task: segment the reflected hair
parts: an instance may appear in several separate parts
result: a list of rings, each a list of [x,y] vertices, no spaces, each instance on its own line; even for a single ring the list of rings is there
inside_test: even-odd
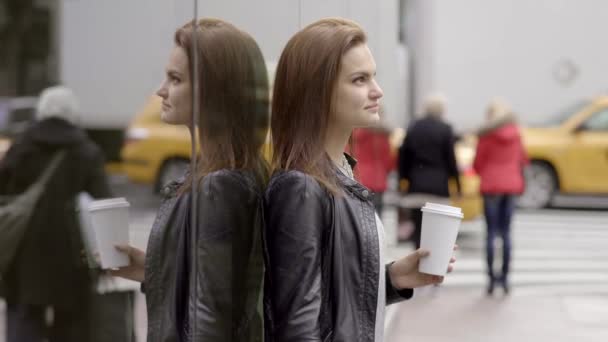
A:
[[[355,46],[366,43],[367,37],[361,26],[351,20],[340,18],[325,18],[309,25],[294,35],[287,43],[278,62],[274,84],[271,123],[271,132],[274,152],[272,162],[273,171],[286,170],[297,170],[313,176],[324,188],[335,194],[340,192],[334,164],[325,151],[324,144],[330,117],[333,112],[333,96],[341,66],[343,55]]]
[[[253,171],[260,182],[265,182],[268,177],[268,166],[260,152],[268,131],[269,119],[269,88],[265,62],[260,48],[250,35],[231,24],[218,19],[202,19],[197,22],[189,22],[177,30],[174,37],[175,44],[185,50],[188,57],[192,83],[199,82],[199,94],[192,94],[192,98],[198,95],[200,106],[197,131],[201,151],[196,167],[196,174],[188,178],[181,191],[189,190],[195,177],[198,181],[208,174],[221,169],[233,169]],[[193,53],[197,53],[197,75],[193,75]],[[197,39],[197,51],[193,50],[193,39]]]
[[[42,120],[54,117],[63,119],[75,125],[78,125],[80,121],[80,110],[78,100],[72,89],[61,85],[45,88],[41,93],[37,104],[36,115],[37,120]]]

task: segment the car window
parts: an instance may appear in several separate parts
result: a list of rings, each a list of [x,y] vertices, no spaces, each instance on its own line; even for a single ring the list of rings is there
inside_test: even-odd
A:
[[[608,131],[608,108],[604,108],[596,113],[584,123],[584,129],[594,131]]]
[[[18,108],[12,110],[7,116],[5,125],[3,126],[3,130],[7,134],[13,136],[17,135],[24,131],[27,126],[34,120],[35,116],[35,112],[34,108]]]
[[[7,104],[3,102],[0,102],[0,133],[4,133],[6,129],[7,124],[10,112]]]
[[[559,126],[575,114],[579,112],[589,105],[591,101],[585,100],[580,100],[576,102],[562,108],[557,113],[541,122],[540,123],[541,126],[547,126],[552,127]]]

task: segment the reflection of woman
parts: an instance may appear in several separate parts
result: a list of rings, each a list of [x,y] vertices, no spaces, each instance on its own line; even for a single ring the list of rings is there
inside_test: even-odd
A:
[[[522,193],[524,189],[523,168],[528,161],[514,117],[508,108],[500,102],[495,101],[488,107],[486,124],[480,129],[474,166],[475,171],[479,174],[481,181],[480,189],[484,200],[484,210],[487,227],[486,251],[488,275],[489,279],[487,293],[491,295],[497,282],[501,285],[505,293],[509,292],[508,276],[510,263],[511,251],[510,225],[515,203],[515,196]],[[497,236],[501,238],[503,242],[502,273],[498,276],[493,272],[494,254],[494,241]]]
[[[192,96],[195,80],[191,79],[192,70],[198,70],[200,106],[198,131],[202,153],[196,166],[196,174],[183,177],[166,188],[167,197],[161,207],[151,232],[146,254],[132,247],[120,247],[131,255],[131,266],[113,272],[117,275],[143,282],[148,311],[148,341],[259,341],[262,337],[262,320],[257,308],[261,290],[263,263],[261,252],[261,191],[267,175],[267,168],[259,152],[263,139],[261,132],[268,123],[268,84],[263,57],[256,43],[249,35],[230,24],[219,20],[204,19],[196,25],[189,23],[176,31],[175,42],[166,71],[166,78],[157,93],[162,99],[162,118],[166,123],[189,125],[192,112]],[[192,251],[190,236],[192,228],[197,232],[197,251]],[[194,186],[198,194],[197,206],[192,209],[190,190]],[[195,69],[191,63],[194,52],[198,54],[199,65]],[[190,227],[191,215],[196,216],[197,227]],[[198,51],[193,50],[193,39],[197,40]],[[195,288],[190,287],[191,281],[197,283]]]
[[[420,250],[391,264],[384,264],[383,226],[374,210],[369,190],[353,179],[354,160],[343,152],[354,127],[369,126],[378,120],[379,101],[383,94],[375,79],[376,66],[366,42],[366,36],[358,24],[345,19],[331,18],[311,24],[292,37],[283,51],[276,70],[271,124],[274,150],[273,164],[276,170],[266,191],[265,217],[266,277],[265,299],[266,341],[382,341],[385,305],[410,298],[414,287],[441,282],[443,278],[422,274],[417,271],[418,260],[426,253]]]

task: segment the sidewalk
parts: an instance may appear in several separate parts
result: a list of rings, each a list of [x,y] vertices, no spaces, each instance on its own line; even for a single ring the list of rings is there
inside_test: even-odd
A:
[[[419,289],[413,299],[387,308],[385,342],[413,341],[418,342],[509,342],[513,341],[590,342],[608,341],[608,292],[589,295],[561,294],[540,288],[514,288],[510,296],[504,297],[498,288],[494,297],[485,297],[484,288],[473,289],[442,286]]]

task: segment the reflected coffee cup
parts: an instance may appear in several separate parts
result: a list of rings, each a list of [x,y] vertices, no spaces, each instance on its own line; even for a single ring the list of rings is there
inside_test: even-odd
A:
[[[112,198],[102,200],[94,201],[89,204],[88,210],[90,214],[90,221],[93,231],[100,263],[102,269],[108,269],[129,266],[129,257],[124,253],[116,250],[115,245],[129,245],[129,210],[130,204],[123,198]]]

